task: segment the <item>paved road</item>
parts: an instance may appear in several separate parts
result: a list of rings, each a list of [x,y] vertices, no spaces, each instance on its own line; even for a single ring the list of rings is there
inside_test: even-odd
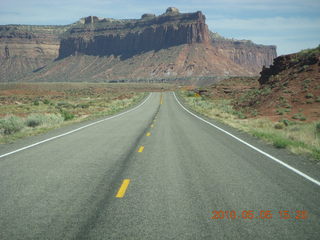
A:
[[[143,105],[133,111],[28,149],[0,158],[0,239],[138,239],[320,239],[320,186],[310,181],[186,112],[177,102],[172,93],[153,93]],[[319,166],[308,162],[302,164],[299,158],[273,148],[234,130],[225,128],[243,139],[302,171],[315,179],[320,180]],[[39,137],[22,140],[14,144],[0,146],[0,155],[25,145],[31,144],[70,129],[61,129]],[[214,211],[228,211],[222,219],[211,219],[222,216]],[[271,211],[272,219],[260,219],[265,216],[266,211]],[[280,219],[288,216],[286,211],[290,211],[290,219]],[[252,210],[255,218],[251,219],[250,210]],[[307,219],[295,219],[294,217],[304,218],[307,212]]]

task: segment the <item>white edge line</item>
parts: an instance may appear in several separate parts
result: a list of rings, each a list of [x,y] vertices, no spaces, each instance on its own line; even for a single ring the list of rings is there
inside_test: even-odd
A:
[[[0,158],[2,158],[9,155],[25,150],[41,144],[70,134],[81,130],[83,129],[94,125],[120,116],[133,111],[137,109],[143,105],[149,99],[152,94],[151,92],[149,95],[142,103],[135,107],[129,110],[113,116],[91,123],[81,127],[75,129],[59,135],[43,140],[35,143],[18,149],[4,154],[2,155],[0,155]]]
[[[175,98],[179,105],[186,111],[190,114],[202,121],[212,126],[230,136],[235,139],[251,148],[264,155],[278,163],[292,171],[301,176],[314,183],[319,186],[320,186],[320,182],[313,178],[307,175],[293,167],[276,158],[269,154],[252,145],[237,137],[223,129],[204,119],[198,116],[187,109],[183,106],[177,98],[174,92],[173,93]]]

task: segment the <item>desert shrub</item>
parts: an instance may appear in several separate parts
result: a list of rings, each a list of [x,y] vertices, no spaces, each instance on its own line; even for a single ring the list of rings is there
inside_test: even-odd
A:
[[[286,89],[282,91],[284,92],[282,93],[293,93],[293,91],[291,90]]]
[[[283,115],[284,114],[284,110],[282,109],[277,109],[276,112],[278,115]]]
[[[300,118],[301,121],[305,121],[307,118],[306,117],[302,115]]]
[[[273,146],[277,148],[286,148],[289,144],[290,143],[287,139],[281,138],[274,138],[273,141]]]
[[[6,135],[9,135],[18,132],[23,129],[24,125],[24,124],[23,120],[19,117],[15,116],[10,116],[0,119],[0,132],[1,132]]]
[[[32,105],[39,106],[39,104],[40,104],[38,100],[36,100],[32,103],[34,104]]]
[[[252,109],[254,110],[251,110],[251,116],[254,117],[258,116],[259,113],[258,112],[256,109]]]
[[[192,91],[187,91],[186,94],[187,97],[194,97],[195,95],[196,94]]]
[[[57,105],[59,107],[69,108],[73,107],[73,105],[67,102],[58,102]]]
[[[283,122],[279,122],[275,124],[274,127],[276,129],[282,129],[286,126]]]
[[[293,107],[289,104],[287,103],[282,106],[285,108],[289,108]]]
[[[29,127],[35,127],[43,125],[51,126],[52,125],[60,124],[64,119],[61,115],[53,114],[32,114],[28,116],[25,122],[25,124]]]
[[[320,160],[320,150],[318,149],[314,149],[312,155],[315,159]]]
[[[316,128],[316,133],[320,133],[320,122],[319,122],[317,124],[316,122],[315,130]]]
[[[83,108],[89,108],[89,104],[87,103],[83,103],[79,104],[75,107],[81,108],[85,109]]]
[[[47,99],[46,99],[42,102],[45,104],[50,104],[50,101]]]
[[[300,57],[310,57],[320,53],[320,44],[318,47],[311,49],[306,49],[299,52],[298,55]]]
[[[46,114],[46,120],[47,120],[46,124],[55,125],[62,123],[64,120],[63,116],[59,114]]]
[[[308,99],[313,98],[314,97],[312,93],[308,93],[308,95],[307,93],[305,97]]]
[[[284,115],[282,114],[292,111],[289,109],[277,109],[276,112],[278,115]]]
[[[270,87],[265,87],[261,90],[260,91],[261,95],[269,95],[272,91]]]
[[[25,124],[29,127],[35,127],[41,125],[43,122],[42,115],[40,114],[32,114],[28,116],[25,122]]]
[[[297,113],[293,115],[292,118],[294,119],[303,121],[307,119],[306,118],[302,113]]]
[[[284,124],[286,126],[290,126],[295,124],[295,122],[293,121],[291,121],[287,119],[282,119],[280,122]]]
[[[64,121],[66,121],[74,119],[75,115],[67,111],[62,110],[61,112],[62,118],[63,116]]]
[[[247,118],[246,115],[239,111],[235,111],[234,114],[240,119],[246,119]]]

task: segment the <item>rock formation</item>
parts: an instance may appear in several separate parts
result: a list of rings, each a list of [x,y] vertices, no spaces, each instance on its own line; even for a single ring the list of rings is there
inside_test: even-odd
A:
[[[317,65],[319,68],[320,64],[320,46],[314,49],[307,50],[297,53],[287,55],[283,55],[278,57],[274,59],[274,63],[269,67],[264,67],[261,72],[261,77],[260,75],[259,81],[261,85],[266,84],[271,84],[275,79],[274,77],[286,71],[290,70],[295,73],[312,72],[310,66]]]
[[[249,41],[230,40],[215,36],[210,33],[205,22],[205,17],[200,11],[192,13],[180,13],[178,9],[171,7],[163,14],[158,16],[149,13],[143,14],[140,19],[122,20],[92,16],[86,17],[71,25],[61,26],[36,26],[8,25],[0,26],[0,73],[1,81],[12,81],[16,80],[31,81],[91,81],[110,81],[148,79],[168,80],[173,79],[208,79],[236,75],[257,75],[261,70],[263,65],[269,66],[276,55],[276,50],[274,46],[256,45]]]
[[[274,120],[279,120],[288,119],[286,123],[290,121],[312,121],[319,120],[320,116],[320,90],[319,86],[320,80],[320,45],[317,48],[304,50],[297,53],[281,56],[276,58],[271,66],[262,70],[259,80],[260,86],[260,94],[253,95],[251,99],[251,107],[253,107],[265,116],[269,116]]]
[[[136,54],[153,50],[158,50],[183,44],[202,43],[209,42],[209,37],[207,25],[205,23],[205,16],[200,12],[185,14],[179,14],[178,10],[174,8],[168,8],[165,14],[155,17],[145,14],[142,19],[136,20],[130,20],[98,21],[98,17],[89,17],[85,19],[85,24],[78,25],[70,29],[61,41],[59,53],[59,59],[72,55],[83,54],[97,56],[102,56],[119,55],[129,57]],[[88,23],[94,24],[88,26]]]
[[[49,63],[58,56],[60,41],[59,34],[67,30],[65,26],[36,26],[12,25],[0,26],[0,81],[11,81],[16,79]]]
[[[241,40],[221,39],[217,39],[213,37],[212,39],[212,43],[215,48],[219,49],[219,52],[226,56],[236,63],[240,65],[253,72],[258,72],[256,71],[262,69],[263,66],[268,67],[273,63],[273,59],[277,57],[276,46],[270,46],[254,44],[252,41],[246,40]]]

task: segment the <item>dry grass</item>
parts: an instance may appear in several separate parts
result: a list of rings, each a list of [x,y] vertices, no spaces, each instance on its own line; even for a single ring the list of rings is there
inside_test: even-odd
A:
[[[102,116],[106,116],[111,115],[137,104],[146,94],[143,90],[143,86],[132,88],[128,85],[73,83],[75,84],[63,83],[58,84],[38,83],[27,84],[0,84],[0,143],[5,143],[12,142],[16,139],[49,131],[50,130],[68,124],[96,118]]]
[[[212,118],[238,129],[265,140],[278,148],[286,148],[297,154],[307,154],[319,161],[320,159],[320,134],[317,130],[317,122],[304,123],[291,121],[284,119],[278,122],[274,122],[266,118],[247,118],[240,111],[236,111],[232,106],[230,100],[217,100],[201,97],[195,97],[187,92],[180,92],[180,96],[184,99],[188,106],[194,110],[210,118]]]

